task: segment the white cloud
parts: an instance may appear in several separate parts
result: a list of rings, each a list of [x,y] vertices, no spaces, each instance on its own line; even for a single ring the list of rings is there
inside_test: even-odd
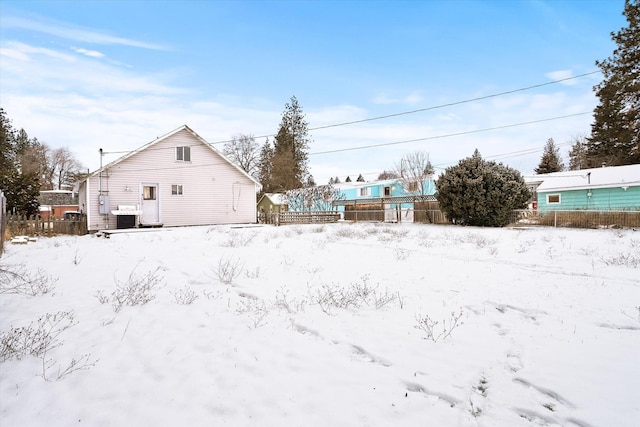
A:
[[[549,78],[550,80],[555,81],[566,79],[570,79],[572,80],[566,80],[559,83],[567,86],[573,86],[579,83],[576,79],[572,79],[574,75],[572,70],[555,70],[557,71],[552,71],[545,74],[545,77]]]
[[[95,170],[99,164],[98,148],[113,152],[132,150],[186,123],[211,143],[223,141],[238,133],[260,136],[275,133],[281,118],[282,106],[277,103],[230,94],[211,93],[196,86],[190,88],[182,70],[170,69],[151,74],[92,59],[96,57],[75,49],[81,55],[15,42],[4,42],[3,46],[0,78],[3,106],[14,123],[53,147],[69,147],[88,168]],[[390,170],[405,153],[418,150],[428,152],[434,165],[443,168],[471,155],[476,147],[486,159],[499,155],[502,162],[530,174],[538,162],[546,140],[552,136],[558,144],[565,143],[571,136],[588,130],[591,119],[588,115],[531,125],[449,137],[442,136],[592,110],[596,102],[589,85],[570,86],[555,86],[386,119],[310,131],[313,142],[309,153],[368,146],[372,148],[324,154],[314,154],[309,157],[311,171],[319,184],[334,176],[355,178],[360,172],[371,181],[384,169]],[[429,107],[422,101],[414,107],[380,111],[353,104],[304,105],[310,128],[361,120],[385,114]],[[386,99],[398,102],[417,102],[422,96],[417,92]],[[378,145],[423,138],[416,142],[380,146]],[[517,154],[524,150],[537,148],[541,151],[526,155]]]
[[[99,63],[91,60],[84,55],[76,56],[50,49],[33,46],[22,43],[10,42],[11,55],[3,57],[0,85],[5,96],[11,93],[30,93],[37,91],[41,97],[53,92],[61,96],[60,92],[96,96],[106,96],[132,94],[156,95],[183,94],[187,90],[170,84],[175,76],[168,72],[146,75],[108,63]]]
[[[72,50],[73,50],[77,53],[90,57],[97,58],[102,58],[106,55],[98,51],[94,50],[88,50],[83,48],[79,48],[73,47]]]
[[[26,53],[14,48],[0,48],[0,57],[5,56],[3,57],[14,59],[20,61],[30,61],[29,57]]]
[[[31,16],[29,19],[13,16],[8,16],[3,18],[3,26],[7,28],[19,28],[43,33],[71,40],[106,45],[120,45],[155,50],[166,50],[167,48],[157,44],[140,41],[109,35],[93,29],[79,27],[68,23],[50,20],[46,23],[42,17]]]
[[[30,61],[32,56],[41,55],[69,62],[73,62],[74,58],[72,55],[47,48],[38,47],[15,41],[9,41],[5,44],[8,46],[1,51],[6,52],[9,58],[16,59],[23,61]]]

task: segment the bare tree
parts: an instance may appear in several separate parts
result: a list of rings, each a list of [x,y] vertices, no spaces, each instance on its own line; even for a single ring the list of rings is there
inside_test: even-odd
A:
[[[377,179],[380,180],[396,179],[400,178],[400,176],[397,172],[392,170],[390,171],[384,170],[383,172],[379,174]]]
[[[342,200],[346,197],[340,190],[336,189],[330,184],[318,186],[300,188],[287,191],[283,196],[291,211],[330,211],[334,209],[333,202],[338,200]]]
[[[58,190],[71,187],[74,185],[76,179],[83,168],[82,164],[77,160],[73,154],[67,147],[51,150],[49,158],[49,169],[51,176],[51,181]]]
[[[238,134],[233,136],[231,140],[224,145],[223,150],[224,155],[232,162],[250,175],[256,177],[258,172],[258,163],[260,159],[260,154],[259,145],[256,143],[253,135]]]
[[[416,151],[405,155],[396,166],[396,172],[399,177],[399,181],[401,182],[406,193],[421,195],[426,194],[428,188],[426,188],[425,181],[432,177],[434,173],[434,169],[430,162],[428,153],[420,151]]]

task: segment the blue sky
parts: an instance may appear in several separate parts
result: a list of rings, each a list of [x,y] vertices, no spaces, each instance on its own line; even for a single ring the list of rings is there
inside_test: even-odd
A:
[[[591,88],[602,79],[599,73],[523,91],[435,109],[429,108],[550,82],[597,71],[595,61],[609,57],[615,46],[609,35],[627,24],[622,14],[624,0],[480,1],[4,1],[0,5],[0,103],[15,125],[54,148],[68,146],[91,171],[99,167],[99,148],[115,153],[104,158],[105,163],[186,123],[210,143],[225,141],[237,134],[253,134],[261,145],[265,136],[276,133],[284,106],[295,94],[311,128],[418,110],[424,111],[342,126],[311,130],[310,169],[319,184],[330,178],[363,175],[371,181],[384,169],[391,170],[405,153],[424,150],[439,169],[451,165],[479,149],[484,158],[497,160],[530,175],[539,162],[546,139],[553,137],[566,161],[571,138],[588,134],[597,99]]]

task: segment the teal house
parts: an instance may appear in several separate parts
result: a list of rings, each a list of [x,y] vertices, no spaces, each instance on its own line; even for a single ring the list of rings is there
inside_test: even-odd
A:
[[[537,203],[539,212],[543,213],[555,210],[640,210],[640,164],[558,172],[536,176],[542,181],[537,188]]]
[[[398,179],[391,179],[368,182],[358,182],[334,184],[334,187],[341,192],[341,199],[333,203],[336,210],[343,213],[344,218],[348,220],[363,220],[397,222],[414,222],[414,211],[418,208],[418,204],[423,204],[427,202],[435,202],[435,184],[433,179],[427,179],[422,182],[404,182]]]

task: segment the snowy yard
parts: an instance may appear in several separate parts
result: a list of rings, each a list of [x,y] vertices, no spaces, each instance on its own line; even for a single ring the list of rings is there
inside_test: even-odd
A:
[[[5,426],[452,426],[640,426],[640,232],[630,230],[496,229],[408,224],[334,224],[321,226],[254,227],[233,229],[225,226],[168,229],[112,235],[109,239],[92,236],[45,238],[23,245],[10,245],[0,260],[0,268],[21,274],[23,282],[4,272],[0,297],[0,425]]]

